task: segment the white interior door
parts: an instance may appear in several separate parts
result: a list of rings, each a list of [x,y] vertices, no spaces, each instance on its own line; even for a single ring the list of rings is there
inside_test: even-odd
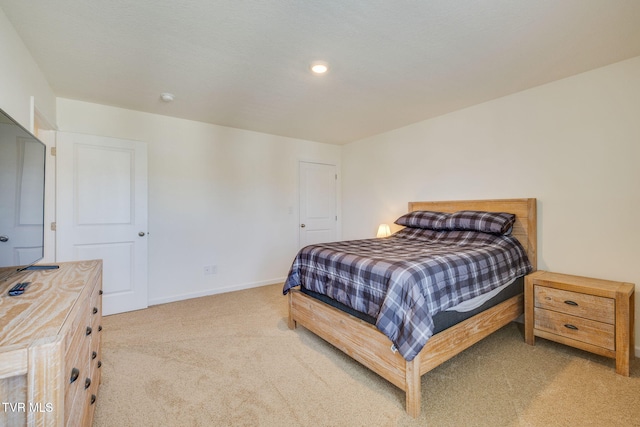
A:
[[[146,144],[142,142],[62,132],[57,135],[57,194],[56,221],[57,225],[56,252],[58,262],[91,259],[103,259],[103,311],[105,315],[144,308],[148,306],[147,275],[147,159]]]
[[[337,174],[335,165],[306,162],[299,162],[299,178],[300,188],[299,203],[300,221],[299,236],[300,248],[311,244],[336,241],[337,219]]]

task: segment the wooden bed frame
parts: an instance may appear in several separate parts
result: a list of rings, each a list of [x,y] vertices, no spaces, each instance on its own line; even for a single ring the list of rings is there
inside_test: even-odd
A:
[[[374,326],[368,323],[308,296],[297,289],[289,291],[289,327],[294,330],[298,324],[313,332],[401,389],[406,392],[406,410],[409,415],[418,418],[421,408],[421,376],[517,318],[524,312],[522,293],[497,305],[431,337],[423,349],[411,362],[407,362],[399,353],[391,350],[392,342]],[[537,267],[537,231],[536,198],[463,201],[409,202],[408,211],[427,210],[445,212],[455,212],[461,210],[475,210],[514,213],[516,218],[512,233],[522,244],[535,271]]]

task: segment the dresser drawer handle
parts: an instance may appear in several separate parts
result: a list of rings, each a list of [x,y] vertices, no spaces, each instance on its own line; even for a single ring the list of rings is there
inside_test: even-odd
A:
[[[92,354],[92,360],[96,358],[97,356],[97,352],[93,351]]]
[[[564,324],[565,327],[569,329],[575,330],[579,330],[580,329],[576,326],[571,324]]]
[[[101,368],[102,364],[101,360],[100,362],[99,360],[97,364],[98,368]]]
[[[103,295],[103,291],[101,288],[99,291],[99,295]]]
[[[91,384],[91,380],[90,378],[86,378],[85,381],[85,390],[89,388]]]
[[[98,312],[98,308],[96,307],[94,307],[93,310],[93,314],[96,314]]]
[[[100,324],[98,327],[98,331],[101,332],[102,331],[102,327]]]
[[[77,368],[73,368],[71,372],[70,380],[70,384],[76,381],[79,376],[80,372]]]
[[[94,404],[96,400],[96,396],[97,395],[93,394],[91,396],[90,404]]]
[[[89,334],[90,336],[92,332],[92,328],[88,326],[86,329],[86,333],[87,337]]]
[[[573,306],[578,306],[579,304],[575,302],[570,300],[568,300],[564,301],[565,304]]]

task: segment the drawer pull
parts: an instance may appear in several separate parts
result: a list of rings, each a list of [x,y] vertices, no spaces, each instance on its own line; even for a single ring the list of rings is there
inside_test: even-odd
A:
[[[579,304],[575,302],[570,300],[568,300],[564,301],[565,304],[573,306],[578,306]]]
[[[99,360],[97,364],[98,368],[101,368],[102,364],[101,360],[100,362]]]
[[[97,352],[93,351],[92,354],[91,359],[92,357],[92,360],[96,358],[97,356]]]
[[[89,388],[91,384],[91,380],[90,378],[86,378],[85,381],[85,390]]]
[[[101,332],[102,331],[102,327],[100,324],[98,327],[98,331]]]
[[[96,400],[96,396],[97,395],[93,394],[91,396],[90,404],[94,404]]]
[[[70,380],[70,384],[76,381],[79,376],[80,372],[77,368],[73,368],[71,372]]]
[[[578,330],[578,327],[574,325],[570,324],[564,324],[565,327],[569,329],[576,330]]]
[[[99,291],[99,295],[103,295],[103,291],[101,288]]]
[[[93,310],[93,314],[96,314],[98,312],[98,308],[96,307],[94,307]]]
[[[92,332],[92,328],[88,326],[86,329],[86,333],[87,337],[89,334],[90,336]]]

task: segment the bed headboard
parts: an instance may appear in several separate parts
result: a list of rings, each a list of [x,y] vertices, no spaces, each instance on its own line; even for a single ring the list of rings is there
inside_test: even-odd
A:
[[[409,212],[421,210],[426,210],[452,213],[461,210],[475,210],[493,212],[504,212],[511,213],[516,215],[516,220],[513,228],[512,235],[518,239],[523,246],[526,252],[530,262],[535,270],[537,269],[537,223],[536,198],[523,198],[521,199],[499,199],[479,200],[435,201],[409,202],[408,207]]]

